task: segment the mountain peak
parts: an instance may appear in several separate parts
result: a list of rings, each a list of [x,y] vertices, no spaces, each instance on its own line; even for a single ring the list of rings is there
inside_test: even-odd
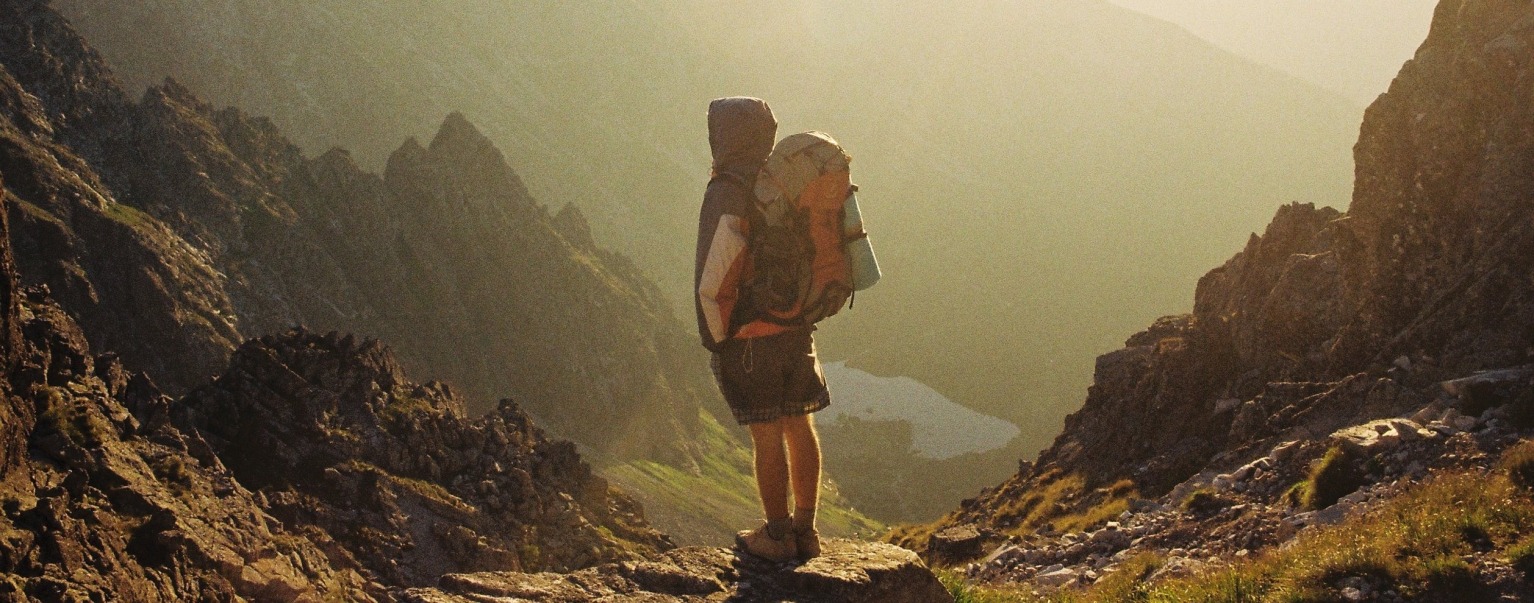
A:
[[[477,127],[472,124],[462,112],[452,111],[444,120],[430,144],[429,149],[433,152],[439,152],[453,149],[472,150],[493,152],[499,157],[499,152],[487,137],[483,135]]]

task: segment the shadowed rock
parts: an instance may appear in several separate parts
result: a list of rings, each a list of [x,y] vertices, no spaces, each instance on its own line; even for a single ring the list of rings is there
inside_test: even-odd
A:
[[[437,588],[409,590],[403,599],[414,603],[465,603],[503,598],[541,603],[575,603],[595,600],[632,602],[647,601],[722,601],[741,602],[795,601],[805,603],[924,603],[953,602],[953,598],[914,553],[891,545],[843,540],[827,540],[822,556],[799,565],[775,564],[729,549],[693,547],[678,549],[648,560],[604,565],[570,574],[483,573],[445,575]]]

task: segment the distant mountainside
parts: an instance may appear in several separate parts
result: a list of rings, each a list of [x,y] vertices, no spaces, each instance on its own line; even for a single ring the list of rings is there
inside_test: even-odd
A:
[[[569,441],[550,440],[509,400],[479,419],[468,418],[463,400],[442,384],[409,382],[393,354],[378,341],[297,331],[246,342],[228,362],[195,354],[229,358],[226,338],[238,333],[224,274],[210,266],[208,250],[193,247],[155,219],[112,198],[100,175],[65,142],[93,151],[120,153],[135,125],[124,116],[157,105],[116,104],[105,71],[58,15],[41,3],[7,3],[0,10],[0,257],[0,585],[0,598],[19,601],[392,600],[399,589],[430,585],[449,572],[570,569],[658,553],[674,546],[646,523],[634,500],[592,474]],[[145,366],[188,381],[207,367],[221,376],[178,401],[161,393]],[[209,176],[165,169],[162,178],[196,186]],[[102,341],[124,344],[127,354],[99,347]],[[101,139],[86,138],[90,127],[106,127]],[[222,155],[188,155],[215,165]],[[38,270],[40,279],[17,274],[22,267]]]
[[[1011,479],[968,500],[936,524],[906,530],[896,539],[952,564],[989,555],[969,575],[1052,588],[1093,582],[1121,568],[1143,596],[1193,597],[1192,592],[1247,592],[1277,598],[1303,592],[1315,600],[1425,600],[1526,600],[1534,573],[1527,536],[1534,527],[1534,443],[1534,294],[1527,285],[1534,276],[1534,204],[1534,112],[1529,103],[1534,11],[1526,2],[1444,0],[1423,47],[1367,112],[1355,152],[1357,183],[1347,212],[1306,204],[1283,205],[1261,236],[1253,235],[1242,251],[1200,279],[1191,314],[1164,317],[1099,359],[1084,407],[1071,415],[1052,447]],[[1195,585],[1178,579],[1208,569],[1207,581]],[[1454,568],[1432,565],[1452,555]]]
[[[709,163],[702,116],[708,98],[729,94],[757,94],[774,103],[785,133],[812,128],[830,131],[848,146],[887,279],[819,335],[826,356],[881,375],[908,375],[975,409],[1016,422],[1024,431],[1018,450],[1042,447],[1077,403],[1090,357],[1124,331],[1184,304],[1197,275],[1279,204],[1294,201],[1333,203],[1346,197],[1359,109],[1339,97],[1216,49],[1173,26],[1096,0],[1045,2],[971,1],[897,12],[881,2],[789,2],[744,6],[695,1],[661,3],[589,2],[544,4],[428,2],[61,2],[57,4],[137,87],[170,75],[215,99],[270,116],[308,150],[347,145],[365,166],[380,163],[395,150],[382,144],[428,129],[444,107],[459,107],[510,155],[537,199],[580,204],[596,237],[633,258],[683,314],[688,306],[694,218]],[[998,457],[989,471],[1004,475],[1014,460]]]
[[[24,285],[41,287],[80,323],[95,353],[112,352],[130,371],[142,371],[176,397],[221,372],[239,342],[301,325],[318,332],[349,332],[394,342],[402,367],[446,380],[474,416],[494,409],[494,400],[512,397],[547,430],[582,444],[603,471],[638,462],[672,472],[667,483],[630,482],[639,497],[657,507],[687,503],[706,493],[723,502],[687,513],[656,511],[683,542],[720,541],[759,511],[749,496],[749,455],[715,418],[726,413],[705,363],[694,357],[695,336],[677,320],[658,290],[625,257],[598,247],[582,214],[573,204],[552,215],[532,198],[501,153],[460,114],[450,114],[427,145],[407,138],[380,176],[360,169],[343,149],[308,158],[267,120],[211,106],[172,79],[147,91],[137,103],[126,98],[105,62],[59,17],[41,4],[12,5],[0,30],[0,63],[10,75],[6,117],[16,133],[12,144],[0,148],[0,171],[6,179],[15,256]],[[827,498],[827,526],[834,535],[874,529],[833,494]],[[664,495],[683,483],[693,498]]]
[[[509,393],[557,431],[621,457],[639,456],[685,462],[701,405],[719,402],[707,371],[686,354],[695,344],[656,290],[625,258],[597,248],[578,209],[569,207],[555,217],[534,201],[496,148],[459,114],[450,115],[428,146],[410,139],[392,155],[382,178],[362,170],[340,149],[312,159],[304,156],[268,122],[233,109],[216,110],[173,81],[149,90],[140,103],[128,102],[99,58],[62,34],[32,28],[24,20],[8,26],[3,57],[23,89],[35,91],[39,114],[54,116],[55,152],[74,169],[62,175],[17,153],[7,171],[19,201],[13,206],[18,262],[27,281],[48,285],[65,309],[77,313],[99,349],[116,349],[133,369],[149,370],[176,393],[208,377],[239,340],[302,324],[317,330],[357,331],[398,341],[405,363],[453,382],[480,406]]]

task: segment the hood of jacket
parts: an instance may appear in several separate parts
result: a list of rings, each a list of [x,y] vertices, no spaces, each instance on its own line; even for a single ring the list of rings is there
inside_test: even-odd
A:
[[[713,158],[713,169],[715,173],[729,172],[749,179],[753,178],[770,153],[775,141],[777,122],[768,104],[760,99],[748,97],[727,97],[713,100],[709,105],[708,116],[709,140]]]

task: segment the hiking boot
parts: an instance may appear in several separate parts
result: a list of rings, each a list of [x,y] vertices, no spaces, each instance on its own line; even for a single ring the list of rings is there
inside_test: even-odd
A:
[[[766,523],[753,530],[736,532],[736,544],[750,554],[772,561],[779,562],[787,561],[795,558],[797,554],[795,534],[790,530],[781,539],[775,539],[768,532]]]
[[[817,529],[811,528],[804,531],[794,531],[794,538],[797,551],[797,555],[800,560],[808,560],[819,556],[821,552],[820,540]]]

